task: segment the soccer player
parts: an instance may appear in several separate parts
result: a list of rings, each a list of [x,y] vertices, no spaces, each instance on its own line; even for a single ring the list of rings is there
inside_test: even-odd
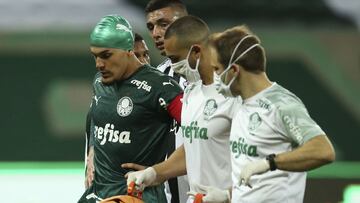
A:
[[[90,146],[89,139],[90,141],[91,117],[91,112],[89,111],[86,118],[86,130],[85,135],[86,139],[85,150],[85,169],[86,173],[85,180],[85,186],[86,190],[89,186],[91,186],[94,176],[94,165],[93,161],[94,155],[94,150],[93,146]],[[149,50],[147,46],[145,41],[143,40],[142,36],[137,33],[135,33],[134,44],[134,53],[141,63],[150,65],[150,59]]]
[[[165,36],[165,48],[166,54],[172,61],[171,67],[180,66],[188,76],[195,75],[199,75],[202,80],[190,84],[186,87],[183,99],[182,118],[182,123],[181,127],[184,144],[173,153],[168,160],[142,171],[140,171],[128,174],[128,183],[135,180],[137,184],[146,186],[167,180],[169,178],[187,173],[191,188],[191,191],[199,193],[202,192],[196,188],[192,187],[191,183],[194,182],[215,187],[219,187],[225,190],[231,187],[231,166],[229,144],[230,127],[232,118],[240,101],[235,98],[226,98],[217,92],[215,85],[213,83],[213,67],[217,66],[212,57],[214,49],[209,49],[207,42],[210,31],[206,23],[197,17],[193,16],[185,16],[172,23],[167,30]],[[228,191],[220,192],[213,197],[205,197],[204,201],[215,201],[219,198],[230,200],[230,195]],[[188,202],[193,202],[193,197],[189,197]]]
[[[166,56],[164,48],[164,38],[165,32],[171,23],[177,19],[184,16],[188,15],[186,7],[184,3],[180,0],[150,0],[147,5],[145,9],[146,19],[147,23],[146,25],[155,44],[156,48],[160,51],[161,55]],[[183,89],[187,85],[187,81],[182,77],[178,74],[174,73],[170,66],[171,61],[167,58],[165,61],[160,64],[157,68],[161,71],[168,75],[173,77],[180,85]]]
[[[126,194],[127,185],[124,176],[129,170],[120,167],[122,163],[129,162],[139,163],[143,165],[151,165],[161,162],[165,157],[169,139],[168,134],[173,118],[180,123],[182,90],[174,80],[149,66],[141,64],[133,52],[134,40],[132,29],[127,20],[117,15],[110,15],[102,18],[93,30],[90,36],[91,52],[95,59],[96,67],[99,71],[96,75],[93,82],[94,95],[91,110],[91,120],[93,127],[90,131],[90,141],[94,147],[94,161],[95,171],[93,183],[84,193],[78,202],[96,202],[102,199],[117,195]],[[167,202],[165,196],[164,189],[162,185],[144,190],[143,197],[144,202]]]
[[[144,64],[149,64],[150,66],[150,59],[149,50],[145,41],[141,35],[137,33],[135,33],[134,46],[134,52],[136,56],[139,60],[140,62]]]
[[[165,32],[169,25],[177,19],[188,14],[187,12],[186,5],[180,0],[150,0],[146,6],[145,10],[146,20],[146,25],[155,44],[156,48],[160,51],[161,55],[166,56],[164,49],[164,38]],[[179,177],[177,178],[171,179],[168,181],[170,188],[167,188],[167,193],[172,203],[185,202],[188,197],[184,194],[189,190],[189,185],[186,177]],[[180,75],[175,73],[170,67],[171,61],[167,58],[161,63],[156,68],[167,75],[171,76],[183,89],[187,86],[188,82],[185,78]],[[182,136],[179,135],[179,125],[175,121],[170,133],[170,137],[171,141],[168,150],[168,157],[177,148],[183,144]]]
[[[232,165],[232,178],[233,182],[232,193],[232,202],[236,203],[240,202],[247,203],[264,203],[303,202],[306,178],[306,171],[317,168],[335,160],[335,153],[332,145],[325,133],[310,116],[306,108],[300,99],[288,90],[276,83],[269,80],[266,73],[266,60],[264,48],[260,45],[260,40],[245,26],[237,26],[219,34],[214,35],[211,40],[218,54],[218,59],[221,65],[216,68],[215,81],[219,92],[226,95],[241,96],[243,100],[243,104],[233,119],[230,138],[230,145]],[[210,195],[218,190],[212,187],[202,187],[205,191],[206,195]]]

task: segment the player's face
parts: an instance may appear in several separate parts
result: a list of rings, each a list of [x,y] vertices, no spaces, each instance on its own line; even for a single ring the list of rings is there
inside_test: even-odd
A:
[[[127,70],[128,66],[129,55],[127,51],[125,51],[118,49],[110,48],[90,47],[91,52],[95,58],[96,68],[101,72],[102,76],[102,83],[107,85],[119,80],[122,80]]]
[[[166,8],[159,9],[152,12],[148,13],[146,17],[147,19],[147,27],[153,39],[156,46],[160,51],[162,55],[165,55],[164,44],[164,38],[165,32],[169,25],[173,22],[180,16],[178,11],[177,11],[171,7],[164,7]]]
[[[172,63],[175,63],[180,61],[186,59],[187,56],[189,51],[188,49],[182,46],[179,46],[177,38],[176,39],[175,35],[164,41],[164,50],[166,54],[166,56],[170,59]]]
[[[142,40],[134,43],[134,52],[136,56],[139,60],[141,63],[146,64],[150,64],[150,59],[149,50],[144,40]]]
[[[240,92],[238,87],[237,86],[237,82],[239,79],[238,73],[236,72],[234,66],[232,66],[229,70],[224,73],[221,78],[224,83],[224,84],[228,85],[234,76],[235,77],[236,77],[235,81],[231,84],[230,88],[231,92],[234,96],[236,96],[240,95]],[[212,46],[210,46],[213,52],[211,53],[213,54],[212,59],[212,63],[213,69],[216,74],[220,75],[224,72],[228,65],[229,64],[224,64],[220,63],[219,58],[219,52]]]

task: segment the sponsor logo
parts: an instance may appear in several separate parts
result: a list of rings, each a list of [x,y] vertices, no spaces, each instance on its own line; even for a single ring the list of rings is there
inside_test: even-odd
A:
[[[132,113],[133,108],[133,104],[132,100],[128,97],[124,96],[126,97],[122,97],[119,101],[117,105],[117,112],[121,117],[125,117],[129,115],[130,115],[131,111]]]
[[[168,81],[170,82],[165,82],[161,83],[164,85],[162,86],[169,85],[174,86],[171,82],[171,80]]]
[[[98,103],[99,99],[100,101],[101,96],[97,97],[98,96],[94,95],[94,99],[97,107]]]
[[[216,101],[214,99],[210,99],[208,100],[207,100],[204,108],[203,113],[205,117],[206,120],[209,119],[210,116],[213,115],[217,108],[218,107]]]
[[[256,100],[256,101],[260,107],[265,109],[269,111],[271,110],[271,102],[267,100],[261,99],[260,99]]]
[[[96,78],[94,84],[99,83],[101,84],[101,77],[97,77],[99,78]]]
[[[116,30],[122,30],[128,32],[130,32],[132,35],[132,32],[129,28],[124,25],[120,24],[117,24],[116,26]]]
[[[249,122],[248,129],[249,131],[253,131],[255,130],[261,125],[262,121],[261,117],[260,116],[256,111],[255,113],[251,114],[249,118]]]
[[[120,132],[119,130],[114,130],[114,125],[112,124],[107,123],[104,127],[95,126],[95,130],[94,135],[99,141],[100,139],[100,145],[104,145],[107,142],[118,143],[125,144],[129,144],[131,143],[130,136],[130,132],[128,131],[124,131]]]
[[[299,126],[298,127],[289,116],[284,116],[283,119],[290,132],[294,135],[298,142],[302,142],[303,138],[301,130]]]
[[[183,137],[190,139],[190,143],[192,143],[193,139],[199,139],[208,140],[207,132],[207,128],[201,128],[197,126],[197,121],[192,121],[194,122],[191,122],[190,126],[181,126],[182,132]]]
[[[237,140],[239,141],[231,141],[230,139],[230,149],[233,154],[235,154],[235,158],[237,158],[242,154],[244,154],[252,157],[256,157],[260,156],[257,154],[257,146],[253,145],[248,145],[250,144],[245,143],[244,138],[241,137]]]
[[[152,87],[149,85],[147,85],[147,81],[132,80],[131,83],[131,84],[135,84],[133,85],[137,86],[137,89],[143,89],[148,92],[150,92]]]
[[[102,200],[104,200],[96,195],[94,194],[96,193],[92,193],[88,195],[87,194],[86,199],[93,199],[98,200],[95,202],[98,202]]]

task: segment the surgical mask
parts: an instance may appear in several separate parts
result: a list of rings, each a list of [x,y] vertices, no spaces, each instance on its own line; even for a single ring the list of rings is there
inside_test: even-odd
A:
[[[234,75],[228,84],[225,84],[223,80],[224,79],[226,78],[227,73],[231,68],[232,64],[233,65],[242,57],[252,49],[257,46],[261,46],[259,44],[255,44],[251,46],[243,52],[234,60],[233,59],[234,56],[238,48],[244,40],[250,37],[252,37],[252,35],[248,35],[246,36],[240,40],[234,49],[234,51],[233,51],[230,59],[228,65],[224,71],[219,75],[215,72],[214,73],[214,83],[216,88],[218,92],[226,97],[234,97],[230,89],[230,87],[235,80],[238,75],[238,73]]]
[[[200,77],[200,73],[199,75],[198,69],[200,61],[200,59],[199,57],[196,61],[196,65],[195,69],[192,69],[189,64],[188,60],[193,46],[191,46],[186,58],[182,60],[175,63],[171,63],[171,67],[175,73],[176,73],[186,78],[188,82],[192,83],[201,80]]]
[[[225,97],[234,97],[230,89],[231,84],[232,84],[235,79],[237,75],[235,75],[229,83],[227,86],[221,79],[222,75],[223,74],[218,75],[215,71],[213,74],[214,83],[217,91]]]

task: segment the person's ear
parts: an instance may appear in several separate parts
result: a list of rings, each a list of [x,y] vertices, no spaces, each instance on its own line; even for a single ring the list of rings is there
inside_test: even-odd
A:
[[[235,63],[231,65],[231,70],[229,71],[231,71],[235,74],[239,74],[240,72],[240,65],[239,65]]]
[[[202,50],[200,49],[202,49],[200,45],[196,44],[194,45],[193,46],[191,52],[191,56],[195,58],[196,59],[200,58],[201,52]]]
[[[128,50],[126,53],[127,56],[130,57],[134,55],[136,58],[134,51],[132,50]]]

